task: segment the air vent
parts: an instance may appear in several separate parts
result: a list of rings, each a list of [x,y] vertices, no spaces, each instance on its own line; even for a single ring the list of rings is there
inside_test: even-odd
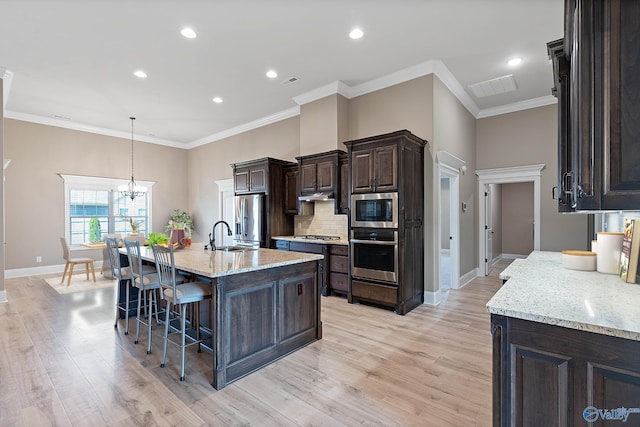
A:
[[[298,81],[300,79],[297,77],[291,77],[288,79],[283,81],[282,83],[283,85],[287,85]]]
[[[493,95],[514,91],[518,88],[512,74],[509,75],[489,80],[473,84],[468,86],[476,98],[481,98]]]

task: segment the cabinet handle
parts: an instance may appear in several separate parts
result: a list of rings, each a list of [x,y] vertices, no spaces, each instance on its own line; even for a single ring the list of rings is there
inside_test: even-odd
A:
[[[558,188],[557,186],[553,186],[552,189],[552,200],[556,200],[556,194],[555,196],[556,191]]]

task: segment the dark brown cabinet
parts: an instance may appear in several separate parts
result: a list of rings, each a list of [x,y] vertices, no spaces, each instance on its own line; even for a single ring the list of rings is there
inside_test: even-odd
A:
[[[302,195],[311,194],[319,192],[326,193],[332,193],[339,191],[338,176],[339,156],[345,152],[338,150],[328,152],[298,157],[297,158],[299,166],[300,180],[300,192]]]
[[[375,280],[367,277],[358,277],[352,270],[350,291],[348,298],[350,302],[367,301],[393,307],[397,314],[405,314],[424,301],[424,160],[424,148],[428,141],[419,138],[406,130],[402,130],[387,134],[346,142],[351,163],[351,194],[384,192],[397,193],[398,207],[397,243],[394,250],[397,254],[397,262],[394,261],[396,281]],[[360,229],[375,235],[378,228]],[[355,249],[352,253],[351,265],[356,261]]]
[[[349,214],[350,196],[350,185],[349,178],[350,180],[349,158],[346,153],[339,157],[340,179],[340,193],[339,203],[337,207],[337,213],[342,214]]]
[[[337,293],[343,295],[347,295],[349,290],[349,257],[348,259],[349,250],[348,246],[338,245],[329,245],[329,274],[328,293]]]
[[[298,181],[299,171],[297,165],[285,167],[285,177],[284,181],[285,191],[285,198],[284,209],[285,213],[295,215],[298,213],[298,194],[299,196]]]
[[[638,38],[637,22],[640,17],[640,2],[633,0],[565,0],[565,32],[562,51],[550,46],[554,68],[554,84],[559,101],[559,146],[560,161],[567,164],[566,170],[559,170],[559,210],[585,211],[596,210],[634,210],[640,208],[640,131],[640,97],[636,96],[640,88],[640,44]],[[571,209],[566,209],[565,202]]]
[[[323,260],[319,261],[318,278],[319,286],[321,295],[326,296],[328,295],[328,266],[329,254],[328,245],[324,244],[313,243],[276,239],[274,243],[275,248],[281,250],[307,253],[320,254],[324,256]]]
[[[293,234],[293,217],[286,214],[283,208],[287,202],[287,192],[283,191],[283,183],[285,179],[285,170],[298,165],[294,163],[273,158],[262,158],[245,162],[232,164],[234,180],[234,189],[236,194],[257,193],[265,194],[265,210],[264,214],[265,242],[267,246],[272,242],[272,236],[289,235]]]
[[[493,426],[558,426],[605,425],[609,422],[624,425],[620,420],[603,420],[595,410],[638,407],[640,392],[640,342],[636,341],[492,314],[491,319],[491,330],[493,337]],[[640,414],[630,413],[628,421],[635,425],[640,424]]]
[[[397,148],[396,144],[385,146],[378,146],[374,148],[354,151],[351,155],[352,181],[352,193],[371,192],[382,192],[397,191],[398,163]]]
[[[256,193],[267,191],[266,190],[267,165],[263,163],[259,163],[259,164],[243,167],[236,168],[234,174],[234,186],[236,194],[257,192]]]

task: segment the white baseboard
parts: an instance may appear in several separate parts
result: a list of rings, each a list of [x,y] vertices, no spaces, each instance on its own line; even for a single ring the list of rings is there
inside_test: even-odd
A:
[[[473,269],[460,277],[459,282],[460,285],[458,289],[462,288],[468,284],[477,277],[478,277],[478,269]]]
[[[8,302],[6,294],[6,290],[2,290],[1,292],[0,290],[0,303],[4,303]]]
[[[428,291],[424,291],[424,304],[432,306],[437,306],[440,304],[441,300],[441,292],[442,291],[438,290],[434,292]]]
[[[498,259],[524,259],[528,257],[528,255],[514,254],[507,254],[503,253],[502,255],[501,253]]]
[[[17,269],[5,270],[5,279],[31,276],[36,275],[52,274],[57,273],[62,274],[64,271],[65,264],[61,264],[59,265],[51,265],[40,267],[35,267],[23,268]],[[103,261],[95,261],[94,266],[95,270],[99,273],[102,266]],[[74,273],[84,271],[84,267],[80,269],[74,269]]]

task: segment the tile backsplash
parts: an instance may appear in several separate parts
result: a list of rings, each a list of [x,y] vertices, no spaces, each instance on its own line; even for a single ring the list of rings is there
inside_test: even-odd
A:
[[[334,200],[318,201],[314,202],[314,216],[294,216],[295,235],[335,235],[340,237],[346,239],[348,235],[348,219],[347,215],[335,215]]]

